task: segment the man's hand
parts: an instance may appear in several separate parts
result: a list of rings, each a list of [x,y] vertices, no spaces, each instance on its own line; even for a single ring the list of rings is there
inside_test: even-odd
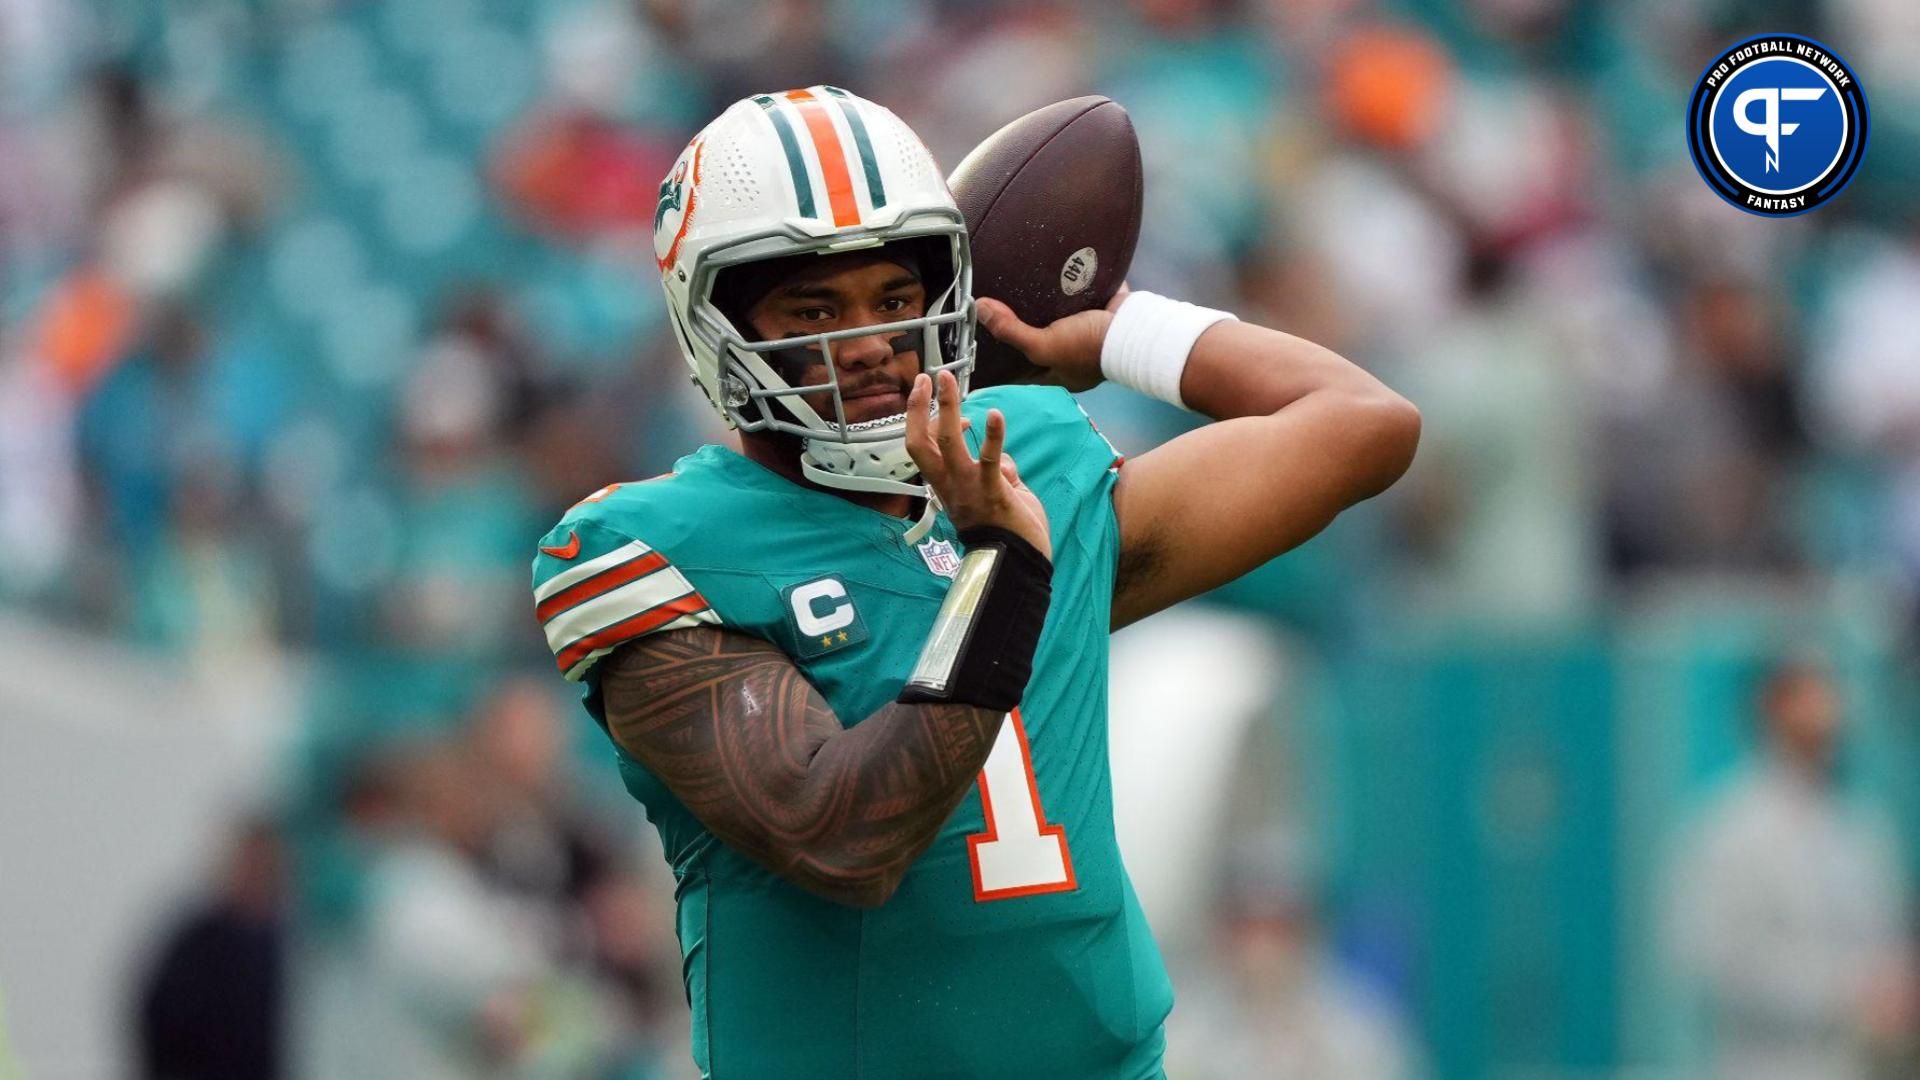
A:
[[[1052,559],[1047,517],[1038,496],[1021,482],[1013,458],[1003,452],[1006,421],[1000,410],[989,410],[980,458],[974,459],[964,442],[958,383],[953,374],[943,371],[938,375],[939,415],[930,419],[928,405],[936,382],[924,374],[917,376],[908,399],[906,447],[957,529],[989,524],[1011,531]]]
[[[995,299],[981,298],[975,302],[979,322],[998,339],[1020,351],[1048,374],[1042,384],[1062,386],[1076,393],[1093,388],[1104,381],[1100,361],[1106,333],[1118,309],[1130,292],[1124,283],[1104,308],[1079,313],[1059,320],[1042,329],[1022,322],[1009,306]]]

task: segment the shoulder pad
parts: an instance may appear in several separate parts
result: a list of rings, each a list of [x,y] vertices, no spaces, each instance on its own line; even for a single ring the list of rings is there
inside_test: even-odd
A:
[[[598,659],[619,645],[654,632],[696,625],[718,625],[720,620],[709,602],[653,541],[683,535],[689,523],[673,513],[649,514],[650,504],[674,502],[634,493],[621,497],[624,490],[648,485],[612,485],[576,505],[542,538],[532,567],[536,617],[540,620],[560,671],[571,680],[579,680]]]
[[[1059,477],[1075,477],[1081,485],[1118,466],[1123,458],[1108,442],[1072,393],[1061,387],[1006,384],[970,394],[966,400],[966,412],[974,420],[973,445],[977,451],[979,435],[984,434],[984,415],[988,408],[999,408],[1007,419],[1007,450],[1018,464],[1023,478],[1032,486]]]

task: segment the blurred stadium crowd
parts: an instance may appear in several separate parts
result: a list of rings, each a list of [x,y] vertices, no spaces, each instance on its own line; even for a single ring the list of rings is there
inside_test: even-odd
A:
[[[650,242],[657,182],[693,130],[747,92],[828,81],[889,104],[950,167],[981,137],[1028,108],[1087,91],[1113,96],[1133,112],[1147,166],[1147,214],[1131,282],[1260,320],[1332,346],[1383,375],[1424,410],[1426,436],[1415,469],[1391,494],[1220,598],[1280,627],[1334,681],[1406,643],[1469,628],[1490,652],[1594,638],[1607,658],[1619,619],[1692,596],[1751,642],[1734,669],[1781,644],[1844,642],[1829,661],[1881,719],[1885,746],[1910,740],[1915,597],[1920,589],[1920,8],[1904,0],[5,0],[0,2],[0,608],[112,637],[213,674],[287,651],[312,658],[287,790],[240,832],[219,900],[144,964],[150,1053],[206,1022],[165,1009],[168,958],[221,950],[273,971],[283,919],[302,928],[303,1050],[333,1075],[382,1076],[352,1056],[375,1044],[417,1055],[396,1075],[675,1076],[685,1067],[670,901],[593,733],[565,700],[528,607],[531,544],[570,503],[608,481],[657,474],[698,442],[721,437],[665,331]],[[1847,194],[1820,213],[1788,221],[1750,219],[1715,199],[1686,159],[1681,113],[1700,65],[1716,48],[1753,31],[1792,30],[1821,37],[1854,63],[1874,110],[1867,162]],[[1555,1042],[1459,1035],[1474,1022],[1435,1002],[1452,991],[1381,961],[1408,1034],[1352,1038],[1426,1043],[1442,1075],[1475,1076],[1498,1066],[1609,1070],[1664,1044],[1612,1021]],[[1180,430],[1174,412],[1107,387],[1087,406],[1123,450],[1136,451]],[[1332,1076],[1218,1039],[1196,1043],[1190,1073],[1254,1052],[1269,1075]],[[1893,990],[1877,998],[1878,1029],[1897,1055],[1912,1022]],[[1865,786],[1913,837],[1911,801],[1900,781]],[[1631,970],[1605,977],[1601,1012],[1630,1013]],[[1345,922],[1366,899],[1357,887],[1329,900]],[[1752,633],[1749,599],[1787,629]],[[1626,830],[1594,833],[1605,862]]]

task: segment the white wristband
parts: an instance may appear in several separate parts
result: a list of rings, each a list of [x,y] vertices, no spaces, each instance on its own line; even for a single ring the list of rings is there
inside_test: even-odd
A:
[[[1207,308],[1144,291],[1132,291],[1123,302],[1109,326],[1102,345],[1101,368],[1104,377],[1181,408],[1186,408],[1180,392],[1180,381],[1193,346],[1202,333],[1216,322],[1237,319],[1231,312]]]

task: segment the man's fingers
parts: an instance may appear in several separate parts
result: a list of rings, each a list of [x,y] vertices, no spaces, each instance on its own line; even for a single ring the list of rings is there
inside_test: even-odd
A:
[[[999,463],[999,470],[1010,486],[1018,488],[1021,483],[1016,463],[1010,453],[1001,457]]]
[[[990,409],[986,418],[985,433],[978,461],[982,477],[990,481],[993,476],[1000,471],[1005,432],[1005,416],[997,409]]]
[[[932,396],[933,382],[929,376],[921,374],[916,376],[908,397],[906,428],[906,447],[911,458],[930,482],[943,474],[943,460],[932,433],[933,422],[929,415],[929,400]]]
[[[962,436],[960,398],[957,379],[951,372],[941,371],[936,379],[939,404],[938,412],[934,419],[934,437],[941,459],[955,468],[970,458]]]
[[[1023,322],[1007,304],[990,298],[976,299],[976,314],[979,320],[996,338],[1031,357],[1042,342],[1042,330]]]

